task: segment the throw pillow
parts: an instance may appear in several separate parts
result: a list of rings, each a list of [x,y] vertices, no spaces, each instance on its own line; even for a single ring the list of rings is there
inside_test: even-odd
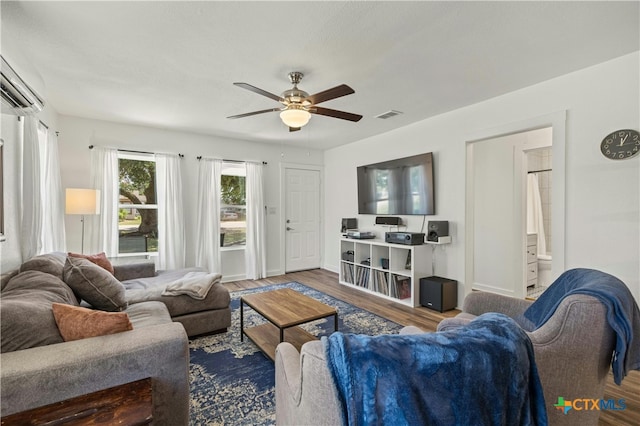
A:
[[[60,333],[64,341],[70,341],[111,334],[134,330],[127,313],[123,312],[108,312],[98,311],[86,308],[57,303],[53,303],[52,308],[54,317]]]
[[[114,273],[114,269],[111,263],[107,258],[104,252],[97,254],[91,255],[87,255],[69,252],[68,256],[79,258],[84,258],[101,267],[113,275]]]
[[[52,275],[38,271],[27,271],[17,275],[10,280],[2,291],[0,299],[0,324],[1,352],[8,352],[63,342],[54,318],[51,307],[53,303],[62,303],[76,306],[78,302],[72,290],[61,280]]]
[[[120,311],[127,307],[127,302],[125,298],[125,287],[114,276],[99,266],[85,259],[81,258],[67,257],[64,269],[63,277],[65,282],[69,285],[78,296],[95,308],[106,311]]]

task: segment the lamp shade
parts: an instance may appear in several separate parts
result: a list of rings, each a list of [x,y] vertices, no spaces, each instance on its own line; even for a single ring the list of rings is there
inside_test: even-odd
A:
[[[307,124],[309,121],[311,114],[307,111],[303,109],[294,108],[292,109],[286,109],[280,113],[280,117],[286,126],[293,128],[299,128]]]
[[[65,207],[65,213],[72,215],[79,215],[98,214],[100,210],[100,191],[94,189],[66,188]]]

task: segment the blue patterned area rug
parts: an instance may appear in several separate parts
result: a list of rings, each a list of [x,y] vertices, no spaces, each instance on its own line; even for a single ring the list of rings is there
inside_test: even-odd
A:
[[[285,288],[290,288],[338,309],[339,331],[372,335],[387,333],[396,333],[401,329],[400,325],[296,282],[269,286],[231,293],[232,324],[227,333],[199,338],[190,341],[190,379],[191,383],[190,425],[275,425],[275,372],[274,363],[268,358],[249,340],[245,337],[244,342],[240,341],[239,299],[243,295]],[[305,330],[317,336],[327,336],[334,330],[333,317],[312,322],[302,326]],[[245,328],[266,322],[263,318],[249,307],[245,307]]]

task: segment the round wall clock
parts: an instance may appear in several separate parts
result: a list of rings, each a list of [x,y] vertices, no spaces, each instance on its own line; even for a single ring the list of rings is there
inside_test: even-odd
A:
[[[617,160],[630,158],[636,156],[640,151],[640,134],[638,131],[629,129],[623,129],[621,130],[617,130],[611,133],[604,138],[601,143],[601,151],[604,156],[610,159]]]

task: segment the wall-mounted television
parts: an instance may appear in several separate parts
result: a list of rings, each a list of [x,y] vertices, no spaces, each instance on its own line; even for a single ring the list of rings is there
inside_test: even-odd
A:
[[[389,215],[435,215],[434,169],[432,152],[413,156],[357,167],[358,201],[358,214]]]

